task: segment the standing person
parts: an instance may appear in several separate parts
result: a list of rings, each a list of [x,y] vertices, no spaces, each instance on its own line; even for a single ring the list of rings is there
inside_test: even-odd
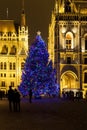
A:
[[[32,89],[30,89],[29,92],[29,102],[32,103]]]
[[[8,94],[9,106],[9,110],[12,111],[14,106],[14,89],[13,91],[12,86],[9,86]]]
[[[18,89],[15,89],[14,94],[14,100],[15,106],[14,107],[14,111],[17,112],[17,111],[20,112],[20,93],[16,90]]]

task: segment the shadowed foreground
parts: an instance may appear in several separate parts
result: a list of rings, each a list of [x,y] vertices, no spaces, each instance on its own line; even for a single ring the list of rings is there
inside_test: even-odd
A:
[[[31,105],[28,101],[28,99],[22,99],[21,104],[21,112],[9,112],[8,106],[8,102],[6,99],[0,100],[0,130],[87,130],[87,102],[83,100],[79,101],[72,102],[74,101],[69,101],[56,98],[51,98],[49,99],[40,99],[36,100],[34,99],[32,104]]]

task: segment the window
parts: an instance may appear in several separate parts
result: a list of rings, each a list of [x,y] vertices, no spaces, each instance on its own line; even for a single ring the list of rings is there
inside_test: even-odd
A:
[[[23,41],[25,41],[25,38],[20,39]]]
[[[14,87],[14,82],[11,82],[11,86]]]
[[[3,62],[1,62],[1,69],[3,69]]]
[[[10,77],[12,77],[12,74],[10,74]]]
[[[72,33],[70,32],[69,31],[66,35],[66,49],[71,49],[72,39]]]
[[[24,62],[22,62],[21,65],[21,70],[23,70],[24,66]]]
[[[13,70],[17,69],[16,68],[16,66],[14,62],[13,64]]]
[[[9,65],[11,71],[12,69],[12,63],[10,61],[10,67]]]
[[[1,54],[7,54],[8,52],[8,48],[5,44],[2,49]]]
[[[4,77],[6,77],[6,73],[4,73]]]
[[[85,72],[84,75],[84,83],[87,83],[87,72]]]
[[[4,62],[4,68],[6,71],[6,62]]]
[[[3,74],[1,72],[1,77],[3,77]]]
[[[68,12],[66,13],[71,12],[71,6],[69,1],[66,1],[65,4],[65,13]]]
[[[0,75],[2,77],[6,77],[6,73],[3,74],[2,72]]]
[[[16,47],[14,46],[12,46],[10,53],[12,55],[16,55]]]
[[[15,74],[13,74],[13,77],[15,77]]]
[[[66,40],[66,49],[71,49],[71,40]]]
[[[87,64],[87,58],[84,58],[84,64]]]
[[[9,65],[10,70],[15,70],[16,68],[16,63],[15,62],[11,63],[11,61]]]
[[[7,68],[6,63],[6,62],[3,63],[2,61],[0,64],[0,69],[2,69],[6,70],[6,66]]]
[[[67,64],[71,64],[71,57],[67,57]]]
[[[2,87],[5,87],[5,81],[2,81],[1,84]]]
[[[87,50],[87,35],[85,38],[85,50]]]

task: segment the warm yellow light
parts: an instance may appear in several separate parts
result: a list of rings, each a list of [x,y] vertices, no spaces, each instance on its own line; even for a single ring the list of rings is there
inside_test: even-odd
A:
[[[66,28],[63,27],[62,29],[62,33],[65,33],[66,32]]]
[[[68,88],[66,84],[64,88]]]
[[[73,29],[74,34],[75,33],[77,32],[77,28],[75,26]]]

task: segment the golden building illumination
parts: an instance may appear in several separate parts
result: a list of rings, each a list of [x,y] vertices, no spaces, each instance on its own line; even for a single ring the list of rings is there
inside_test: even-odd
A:
[[[57,80],[60,87],[60,93],[61,95],[63,91],[74,90],[72,91],[82,90],[83,92],[83,98],[87,89],[87,1],[85,0],[56,0],[54,9],[52,13],[51,22],[51,23],[49,26],[48,48],[48,51],[50,55],[50,59],[52,59],[55,69],[56,67],[57,73]]]
[[[7,18],[6,20],[0,20],[0,90],[4,91],[6,92],[9,88],[10,84],[13,88],[17,88],[20,83],[21,79],[22,70],[24,66],[24,62],[27,54],[28,48],[28,27],[26,26],[26,22],[24,21],[26,21],[24,9],[24,3],[22,6],[21,20],[21,24],[16,24],[14,20],[11,20]]]

